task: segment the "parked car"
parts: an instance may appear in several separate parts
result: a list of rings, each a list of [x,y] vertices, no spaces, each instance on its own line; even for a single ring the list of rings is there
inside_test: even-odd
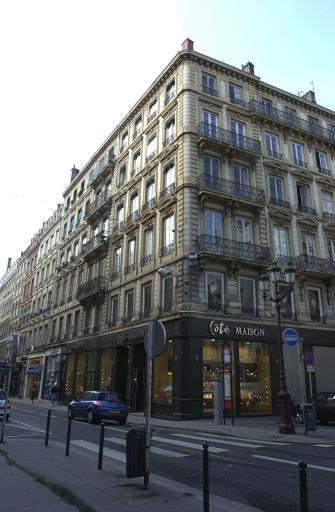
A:
[[[311,399],[310,403],[314,405],[316,410],[316,419],[322,424],[326,424],[330,421],[335,421],[335,392],[320,392]],[[303,413],[300,404],[293,406],[292,411],[292,415],[294,419],[297,424],[303,424]]]
[[[69,404],[68,409],[68,416],[73,419],[85,419],[90,423],[97,423],[103,420],[113,420],[117,422],[121,425],[125,425],[128,415],[128,407],[121,399],[120,395],[118,393],[110,391],[100,391],[95,390],[91,391],[87,391],[83,393]]]
[[[6,408],[6,420],[8,420],[10,416],[11,403],[9,399],[7,397],[6,407],[5,406],[6,395],[5,391],[4,391],[0,389],[0,418],[3,418],[5,408]]]

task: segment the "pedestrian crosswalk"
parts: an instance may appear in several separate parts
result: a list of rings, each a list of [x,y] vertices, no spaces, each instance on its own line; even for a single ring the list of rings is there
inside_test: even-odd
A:
[[[209,445],[208,451],[213,454],[218,455],[228,452],[236,448],[241,448],[251,450],[258,450],[267,446],[270,442],[262,443],[258,441],[198,432],[180,432],[159,432],[159,435],[153,435],[151,439],[151,454],[171,458],[184,458],[203,451],[203,444],[206,443]],[[112,459],[126,464],[126,435],[127,431],[119,429],[112,428],[107,430],[113,431],[113,435],[107,435],[104,440],[104,445],[103,456]],[[72,439],[71,444],[78,447],[95,453],[99,453],[99,444],[90,442],[82,439]],[[289,443],[282,443],[274,442],[271,444],[280,445],[286,445]]]

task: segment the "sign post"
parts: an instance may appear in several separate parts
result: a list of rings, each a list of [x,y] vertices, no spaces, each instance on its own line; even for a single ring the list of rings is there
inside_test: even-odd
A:
[[[291,328],[286,328],[282,333],[282,337],[283,341],[286,345],[290,347],[294,347],[298,344],[300,340],[298,332],[295,329]]]
[[[305,358],[306,370],[309,375],[309,382],[310,394],[310,398],[312,398],[313,394],[312,377],[312,373],[316,372],[315,371],[314,366],[315,359],[314,356],[312,352],[308,352],[305,354]]]
[[[166,340],[166,333],[164,325],[158,320],[150,320],[148,326],[147,335],[144,342],[145,348],[147,355],[146,389],[146,424],[145,447],[145,456],[144,479],[144,488],[147,488],[149,484],[150,462],[151,434],[151,412],[152,390],[152,360],[160,355],[165,346]]]

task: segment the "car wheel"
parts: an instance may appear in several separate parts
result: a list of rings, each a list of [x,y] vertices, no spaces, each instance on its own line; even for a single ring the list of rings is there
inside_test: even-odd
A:
[[[123,419],[118,421],[119,425],[125,425],[126,423],[126,419]]]
[[[303,424],[303,415],[301,411],[296,411],[293,416],[296,424]]]
[[[96,422],[94,414],[92,410],[89,410],[87,414],[87,420],[89,424],[92,424]]]
[[[69,408],[68,411],[68,418],[72,419],[73,421],[74,417],[74,416],[72,408]]]

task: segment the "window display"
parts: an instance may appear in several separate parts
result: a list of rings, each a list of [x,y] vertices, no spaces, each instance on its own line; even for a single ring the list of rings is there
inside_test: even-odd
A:
[[[241,414],[267,413],[272,414],[271,385],[270,373],[269,350],[267,344],[254,342],[239,342],[239,362],[240,384]]]

